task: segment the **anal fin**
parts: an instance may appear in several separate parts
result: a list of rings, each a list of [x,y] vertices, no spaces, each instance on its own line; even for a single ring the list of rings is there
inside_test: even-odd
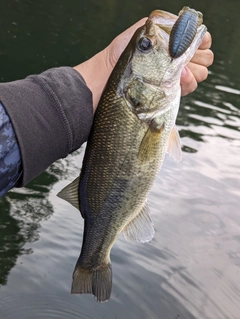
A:
[[[127,224],[123,230],[123,234],[126,240],[130,242],[137,243],[142,243],[149,242],[154,237],[155,231],[154,229],[152,220],[150,215],[149,214],[147,206],[145,205],[138,215],[128,224]]]

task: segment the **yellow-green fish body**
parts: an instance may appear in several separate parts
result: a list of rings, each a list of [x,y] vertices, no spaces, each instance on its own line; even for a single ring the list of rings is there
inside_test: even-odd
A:
[[[100,301],[107,301],[111,295],[112,275],[110,261],[110,251],[119,233],[123,231],[125,238],[133,242],[146,242],[152,239],[154,232],[153,224],[146,205],[146,199],[152,184],[167,152],[178,161],[182,158],[179,136],[175,128],[175,123],[179,107],[181,90],[180,85],[180,77],[182,69],[192,57],[199,45],[206,30],[204,25],[199,26],[197,33],[189,49],[180,57],[174,60],[170,57],[168,49],[170,31],[177,17],[166,12],[156,10],[151,13],[145,25],[137,30],[118,62],[111,75],[96,112],[92,129],[87,145],[80,177],[60,192],[59,196],[71,202],[74,206],[79,207],[84,220],[84,233],[81,253],[73,273],[72,293],[91,293]]]

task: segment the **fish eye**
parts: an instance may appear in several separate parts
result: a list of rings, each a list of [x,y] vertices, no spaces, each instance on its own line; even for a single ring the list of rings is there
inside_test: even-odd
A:
[[[144,51],[145,52],[151,49],[152,48],[152,44],[151,40],[146,37],[144,37],[140,39],[138,43],[138,47],[140,51]]]

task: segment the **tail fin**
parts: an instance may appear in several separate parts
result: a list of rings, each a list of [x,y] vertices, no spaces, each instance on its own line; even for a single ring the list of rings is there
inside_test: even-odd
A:
[[[94,295],[98,302],[104,302],[109,300],[111,294],[112,282],[112,274],[111,263],[103,267],[99,267],[98,269],[94,270],[88,270],[82,267],[77,265],[74,271],[73,276],[73,280],[72,284],[71,293],[75,294],[79,293],[80,294],[90,294]]]

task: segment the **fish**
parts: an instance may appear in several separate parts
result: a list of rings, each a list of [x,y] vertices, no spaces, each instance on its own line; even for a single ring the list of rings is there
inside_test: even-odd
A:
[[[110,258],[110,252],[119,234],[123,233],[126,240],[133,243],[147,243],[154,237],[155,230],[147,203],[147,197],[156,176],[162,165],[166,152],[177,162],[182,158],[180,137],[175,124],[179,107],[181,94],[180,79],[182,70],[191,59],[201,42],[207,28],[204,24],[199,25],[194,38],[180,57],[173,59],[169,53],[169,39],[171,31],[177,19],[176,15],[160,10],[154,10],[149,16],[145,24],[136,31],[112,72],[102,95],[94,117],[93,124],[87,144],[80,175],[57,195],[79,209],[84,220],[84,229],[81,252],[75,267],[73,274],[71,293],[92,294],[98,302],[104,302],[110,299],[112,284],[112,268]]]
[[[195,10],[185,6],[178,14],[179,17],[175,23],[172,29],[170,34],[169,45],[169,53],[172,58],[177,58],[180,56],[188,49],[196,34],[198,26],[203,23],[203,16],[201,12]]]

